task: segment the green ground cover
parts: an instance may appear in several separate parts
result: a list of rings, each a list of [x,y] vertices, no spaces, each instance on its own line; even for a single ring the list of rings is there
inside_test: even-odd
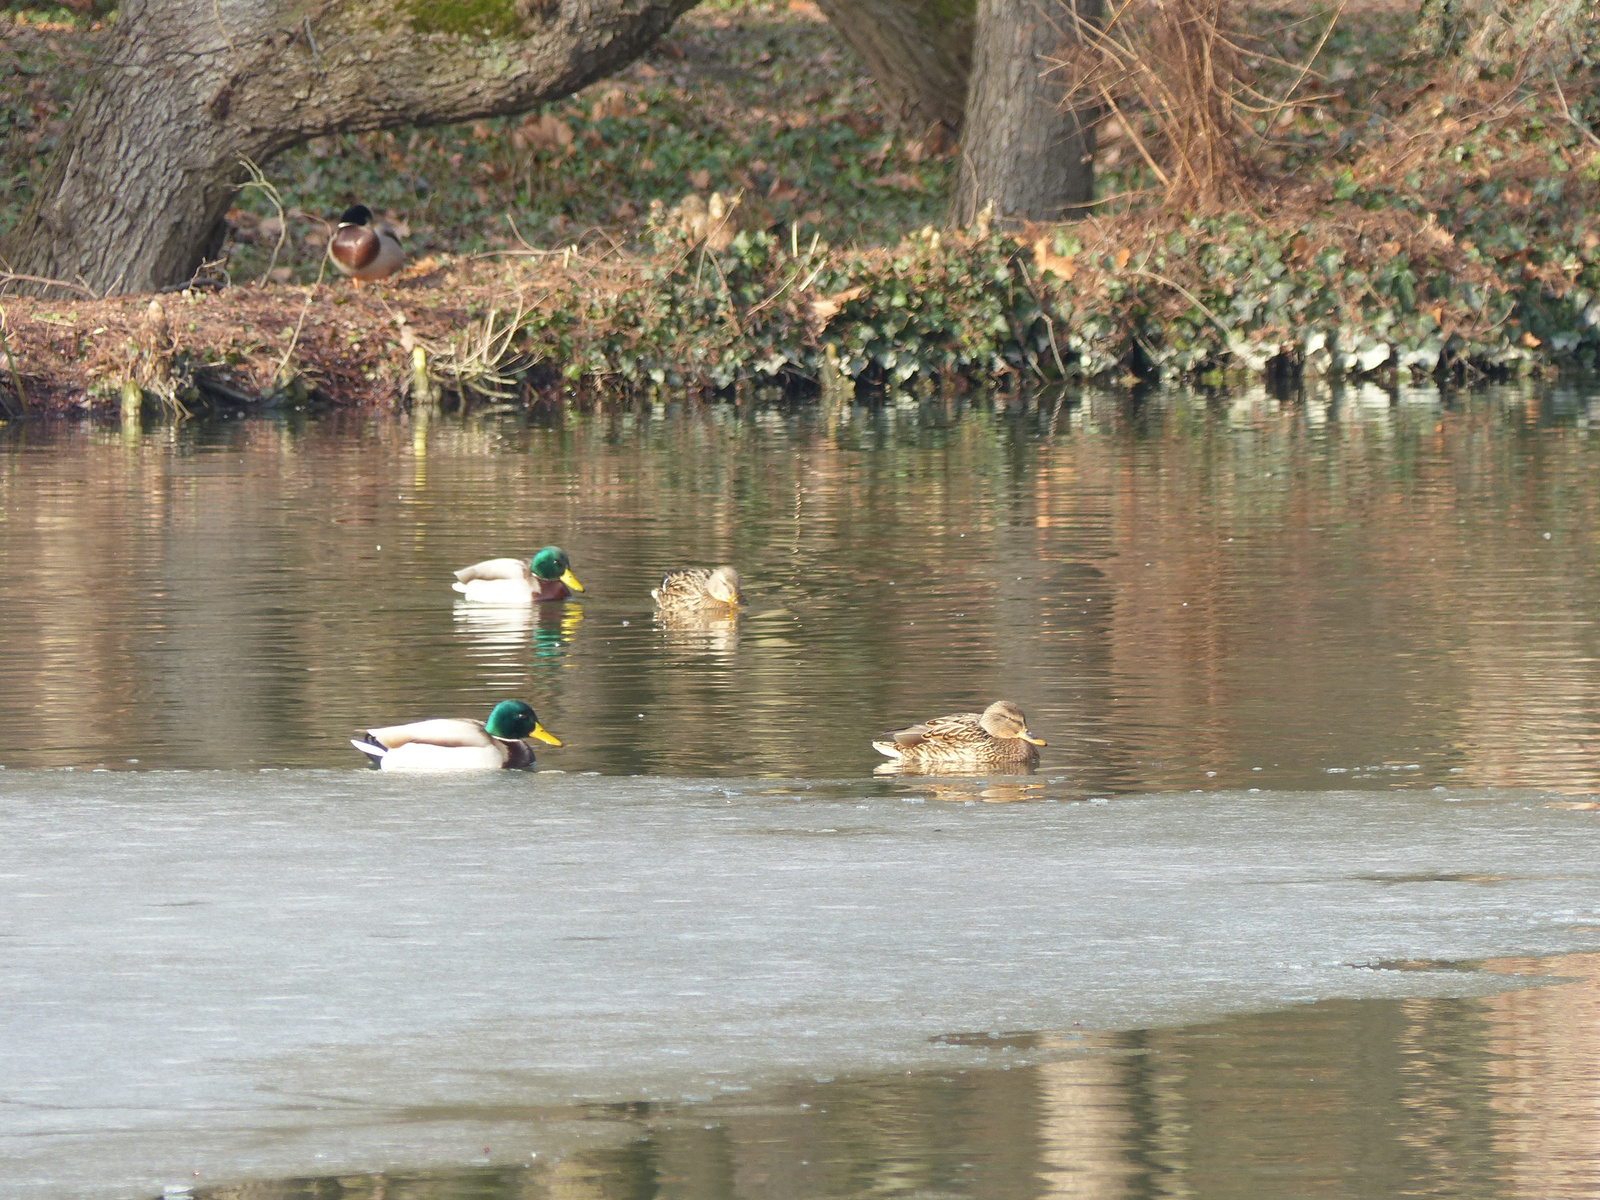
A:
[[[1589,119],[1600,114],[1591,78],[1460,77],[1411,46],[1414,13],[1404,6],[1349,6],[1334,13],[1252,10],[1243,22],[1255,96],[1246,150],[1257,172],[1247,201],[1196,213],[1166,207],[1133,138],[1114,121],[1101,131],[1097,212],[1088,222],[1007,233],[942,229],[953,151],[887,130],[862,66],[805,0],[709,0],[627,73],[523,117],[320,139],[265,166],[278,202],[261,187],[241,191],[221,271],[234,283],[272,278],[293,305],[320,270],[330,218],[358,199],[398,223],[413,259],[432,259],[467,298],[468,315],[514,311],[519,330],[506,344],[507,369],[570,385],[724,387],[741,380],[814,383],[830,373],[892,386],[953,376],[1211,377],[1233,368],[1284,373],[1470,376],[1593,361],[1600,348],[1600,144]],[[0,227],[15,220],[69,116],[73,94],[101,36],[65,11],[28,10],[0,25]],[[692,214],[717,197],[740,198],[723,239],[704,240]]]

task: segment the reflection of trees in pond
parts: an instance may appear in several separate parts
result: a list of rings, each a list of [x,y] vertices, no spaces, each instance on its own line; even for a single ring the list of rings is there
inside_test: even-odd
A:
[[[1552,987],[1525,988],[1496,995],[1484,1002],[1488,1017],[1488,1074],[1493,1092],[1493,1142],[1504,1163],[1503,1176],[1512,1194],[1530,1196],[1592,1196],[1600,1185],[1600,972],[1600,954],[1578,954],[1549,959],[1503,959],[1487,965],[1500,972],[1579,980]]]
[[[1594,1032],[1600,1000],[1596,955],[1490,963],[1493,970],[1585,977],[1579,982],[1473,999],[1326,1002],[1184,1028],[1124,1034],[966,1034],[940,1040],[971,1055],[964,1066],[936,1072],[789,1085],[695,1106],[624,1105],[550,1114],[569,1131],[574,1117],[604,1124],[530,1166],[410,1175],[346,1176],[337,1181],[299,1181],[197,1190],[202,1200],[305,1200],[326,1195],[389,1200],[609,1200],[933,1195],[990,1200],[1123,1199],[1182,1194],[1205,1200],[1277,1200],[1284,1196],[1510,1195],[1568,1200],[1592,1195],[1600,1124]],[[1047,1061],[1018,1066],[1030,1054]]]
[[[1295,406],[1257,395],[1225,407],[1173,396],[1136,403],[1094,394],[1068,411],[1025,401],[999,413],[943,400],[905,411],[836,405],[831,425],[810,411],[709,407],[570,418],[550,429],[468,415],[417,423],[349,421],[185,425],[134,441],[85,427],[15,434],[0,458],[1,537],[9,627],[38,651],[0,665],[0,717],[13,765],[141,760],[203,766],[225,724],[231,752],[260,762],[342,762],[339,731],[375,712],[472,710],[521,678],[544,714],[580,717],[585,737],[564,758],[596,769],[866,774],[878,761],[866,743],[883,728],[1013,695],[1049,742],[1040,767],[1088,791],[1251,781],[1279,787],[1351,782],[1366,787],[1427,780],[1597,787],[1596,549],[1582,532],[1600,525],[1600,476],[1588,438],[1529,428],[1527,410],[1487,397],[1453,407],[1354,393]],[[579,628],[538,613],[526,633],[458,625],[440,583],[459,562],[562,543],[589,587]],[[752,591],[739,636],[673,639],[655,633],[647,592],[666,566],[735,561]]]

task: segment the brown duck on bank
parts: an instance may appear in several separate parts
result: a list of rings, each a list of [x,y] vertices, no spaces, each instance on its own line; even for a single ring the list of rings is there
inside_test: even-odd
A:
[[[371,211],[365,205],[353,205],[342,214],[336,231],[329,245],[329,254],[338,270],[358,280],[388,279],[404,262],[404,251],[392,227],[384,221],[374,221]]]
[[[872,742],[875,749],[905,766],[966,767],[1029,766],[1038,760],[1038,747],[1048,744],[1028,731],[1024,713],[1015,703],[1003,700],[993,703],[982,713],[951,714],[884,735],[885,740]]]

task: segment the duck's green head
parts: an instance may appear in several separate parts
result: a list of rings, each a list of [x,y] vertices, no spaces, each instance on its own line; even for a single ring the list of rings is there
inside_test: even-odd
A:
[[[536,577],[545,580],[559,580],[574,592],[581,592],[585,589],[572,572],[567,554],[557,546],[547,546],[536,553],[530,563],[531,570]]]
[[[531,736],[554,746],[562,745],[559,739],[544,730],[531,706],[521,701],[502,701],[495,706],[484,725],[485,731],[494,737],[509,740],[523,739]]]

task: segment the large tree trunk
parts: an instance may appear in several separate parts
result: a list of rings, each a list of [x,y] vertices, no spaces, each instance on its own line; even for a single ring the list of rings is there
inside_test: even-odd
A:
[[[997,219],[1049,221],[1078,217],[1093,198],[1094,107],[1069,97],[1071,82],[1061,64],[1064,50],[1078,39],[1078,21],[1098,20],[1100,0],[1060,0],[979,0],[971,80],[968,94],[958,182],[952,210],[954,224],[967,225],[990,204]]]
[[[124,0],[105,63],[92,78],[34,201],[0,246],[0,259],[10,272],[75,282],[102,293],[154,291],[189,280],[219,232],[247,159],[262,163],[289,146],[326,133],[448,122],[521,111],[614,72],[642,52],[697,0],[328,0]]]
[[[926,134],[937,121],[952,135],[958,132],[964,115],[976,0],[817,0],[830,22],[858,53],[872,75],[891,120],[903,130],[916,135]]]

